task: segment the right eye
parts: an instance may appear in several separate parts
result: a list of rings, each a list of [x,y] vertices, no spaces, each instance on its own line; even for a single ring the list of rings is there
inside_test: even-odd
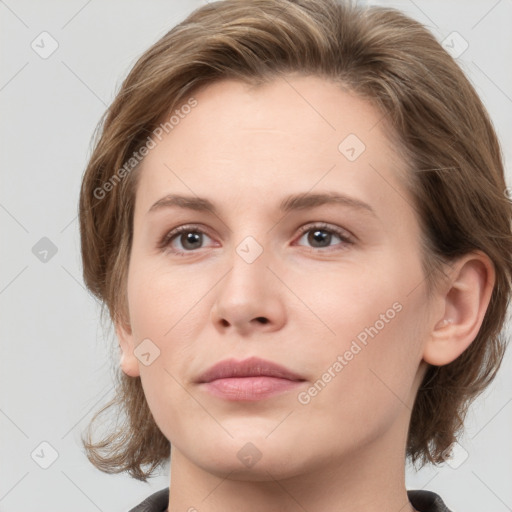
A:
[[[177,254],[183,255],[186,253],[190,253],[202,248],[204,237],[210,238],[205,232],[196,226],[192,225],[184,225],[176,228],[165,234],[158,244],[158,248]]]

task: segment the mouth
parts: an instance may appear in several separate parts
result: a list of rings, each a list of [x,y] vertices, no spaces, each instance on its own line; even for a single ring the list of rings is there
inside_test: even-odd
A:
[[[301,385],[306,379],[294,372],[278,364],[258,358],[253,357],[242,361],[231,359],[222,361],[214,365],[200,376],[197,381],[207,392],[227,400],[240,401],[252,401],[264,399],[293,389]]]

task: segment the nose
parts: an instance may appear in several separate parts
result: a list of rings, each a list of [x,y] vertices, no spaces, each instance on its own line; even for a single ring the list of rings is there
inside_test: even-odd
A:
[[[284,302],[284,295],[285,291],[281,282],[275,275],[274,267],[279,268],[278,262],[273,262],[271,267],[273,271],[268,268],[269,259],[265,250],[255,261],[249,263],[234,250],[230,261],[231,269],[215,288],[216,292],[215,301],[212,307],[211,317],[216,329],[223,332],[232,331],[238,335],[250,335],[252,331],[261,332],[271,332],[281,329],[286,320],[286,312]]]

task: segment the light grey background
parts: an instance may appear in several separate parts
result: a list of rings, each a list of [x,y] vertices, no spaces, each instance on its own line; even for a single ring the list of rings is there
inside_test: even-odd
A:
[[[169,486],[168,471],[144,484],[126,476],[102,474],[89,463],[81,448],[80,435],[95,411],[107,401],[113,388],[108,334],[101,331],[98,306],[85,289],[81,277],[77,207],[80,182],[90,150],[90,138],[99,119],[138,56],[203,1],[83,0],[64,1],[0,0],[1,71],[0,76],[1,139],[0,164],[1,173],[0,206],[1,239],[0,294],[2,351],[0,361],[0,512],[77,511],[126,511],[156,490]],[[445,467],[407,472],[407,487],[437,491],[454,512],[512,511],[512,355],[509,351],[495,383],[472,407],[461,443],[468,455],[461,452]],[[512,103],[512,0],[468,1],[384,1],[370,2],[399,8],[429,27],[438,39],[470,46],[457,58],[489,110],[504,149],[509,185],[511,181]],[[58,252],[48,254],[46,263],[36,257],[43,237],[49,238]],[[59,44],[55,52],[44,59],[31,48],[32,41],[40,53],[51,50],[52,38]],[[51,462],[52,450],[41,442],[49,443],[59,455],[47,470],[39,466]]]

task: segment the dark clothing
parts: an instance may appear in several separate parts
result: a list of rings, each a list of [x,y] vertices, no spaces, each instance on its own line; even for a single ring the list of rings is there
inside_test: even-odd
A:
[[[409,500],[415,509],[421,512],[451,512],[446,506],[440,496],[434,492],[423,490],[407,490]],[[169,488],[165,488],[151,495],[129,512],[167,512],[169,497]]]
[[[414,508],[421,512],[451,512],[444,503],[440,496],[432,491],[420,490],[408,490],[407,492],[410,503],[412,504]]]
[[[167,512],[169,499],[169,488],[165,488],[151,495],[138,505],[130,510],[129,512]]]

